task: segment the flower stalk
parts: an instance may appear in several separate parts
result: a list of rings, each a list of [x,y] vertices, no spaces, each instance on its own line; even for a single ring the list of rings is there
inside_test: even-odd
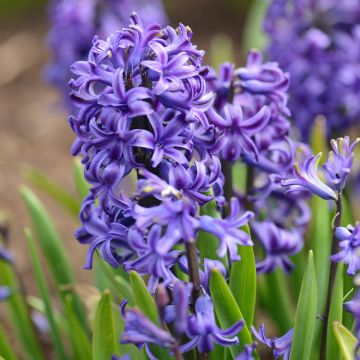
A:
[[[337,262],[331,261],[330,265],[328,289],[326,307],[325,311],[322,337],[321,348],[321,359],[324,360],[326,359],[326,343],[328,326],[328,322],[331,302],[334,286],[335,277],[337,268]],[[342,211],[342,192],[338,192],[338,197],[336,201],[336,213],[333,220],[332,238],[331,251],[331,255],[337,254],[338,250],[338,243],[336,237],[336,228],[341,227]]]

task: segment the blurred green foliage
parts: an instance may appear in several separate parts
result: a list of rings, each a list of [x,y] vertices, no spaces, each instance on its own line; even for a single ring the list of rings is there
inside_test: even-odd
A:
[[[0,0],[0,20],[7,20],[11,21],[15,17],[19,15],[28,15],[29,13],[38,12],[45,6],[47,0]]]

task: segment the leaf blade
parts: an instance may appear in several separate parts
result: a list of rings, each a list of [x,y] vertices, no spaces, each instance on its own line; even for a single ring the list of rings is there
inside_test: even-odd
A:
[[[344,271],[344,265],[342,262],[337,265],[337,269],[334,282],[334,286],[330,306],[327,333],[326,349],[327,359],[332,360],[337,360],[341,358],[341,352],[337,342],[333,330],[333,323],[336,321],[341,322],[343,314],[343,299],[344,293],[343,289]]]
[[[40,263],[33,238],[31,233],[29,229],[25,229],[25,235],[27,239],[28,245],[31,261],[35,276],[38,288],[45,306],[45,312],[48,322],[49,322],[50,332],[53,340],[57,358],[60,360],[66,360],[67,358],[63,344],[62,344],[60,332],[56,324],[53,311],[49,293],[46,283],[46,281],[43,275]]]
[[[293,341],[290,356],[290,360],[308,360],[310,357],[311,348],[315,327],[317,307],[317,290],[315,269],[313,253],[310,249],[308,257],[308,261],[303,280],[299,296],[295,319]]]
[[[110,292],[107,290],[105,290],[102,295],[96,310],[94,325],[93,339],[92,343],[93,359],[96,360],[109,360],[112,356],[116,354],[117,346],[116,340],[115,323],[114,323],[112,306],[110,296]]]
[[[357,342],[357,340],[355,336],[345,327],[340,323],[336,321],[333,324],[333,328],[334,334],[340,348],[342,356],[343,356],[344,360],[353,360],[354,358],[354,354]]]
[[[157,308],[154,300],[148,291],[144,282],[142,278],[138,274],[138,273],[134,271],[130,271],[130,285],[133,293],[133,297],[135,302],[135,305],[139,307],[139,309],[155,324],[160,325],[160,323]]]
[[[210,278],[210,290],[216,314],[222,328],[227,328],[233,325],[240,320],[245,320],[226,281],[218,269],[213,269]],[[230,347],[230,351],[234,358],[241,353],[245,344],[252,344],[252,339],[251,334],[246,324],[244,324],[244,327],[238,335],[239,339],[239,344]]]
[[[242,257],[240,261],[233,262],[231,269],[229,286],[234,297],[244,317],[246,323],[249,328],[252,325],[254,317],[256,298],[256,266],[253,247],[251,246],[238,246],[238,254]],[[250,229],[246,224],[245,230],[250,236]]]

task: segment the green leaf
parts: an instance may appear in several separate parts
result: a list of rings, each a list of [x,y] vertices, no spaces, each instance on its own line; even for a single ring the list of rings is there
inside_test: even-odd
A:
[[[78,193],[82,199],[86,197],[88,194],[90,186],[88,182],[85,180],[84,175],[84,170],[83,166],[79,157],[78,157],[74,159],[73,166],[73,172],[75,183]]]
[[[107,290],[105,290],[100,300],[96,310],[94,325],[93,340],[92,344],[93,358],[95,360],[107,360],[111,359],[111,356],[116,354],[117,348],[117,343],[113,313],[111,301],[110,296],[110,292]]]
[[[30,229],[25,229],[25,234],[27,239],[30,255],[31,261],[37,284],[40,294],[45,306],[45,311],[46,317],[49,323],[50,330],[54,345],[56,353],[56,357],[61,360],[67,359],[67,357],[62,343],[61,338],[60,332],[56,324],[55,320],[51,301],[45,278],[44,278],[42,269],[35,246]]]
[[[295,318],[293,341],[291,349],[290,360],[306,360],[310,359],[310,355],[313,339],[315,327],[317,308],[317,290],[315,268],[314,264],[313,251],[309,251],[308,261],[303,280],[298,301]]]
[[[121,276],[117,276],[116,275],[115,280],[118,285],[117,286],[117,290],[119,293],[123,298],[128,300],[128,304],[131,306],[135,306],[135,302],[131,287],[128,281]]]
[[[330,263],[329,258],[331,254],[332,229],[331,220],[331,214],[328,206],[328,202],[315,195],[312,199],[312,219],[310,235],[310,247],[313,249],[318,290],[318,312],[322,313],[325,308],[328,285]]]
[[[17,360],[17,356],[16,355],[13,351],[12,347],[8,341],[5,335],[3,328],[0,325],[0,360],[2,357],[6,359],[7,360]]]
[[[262,28],[263,21],[268,5],[268,1],[258,0],[252,0],[244,3],[252,4],[246,17],[246,23],[244,31],[243,40],[243,45],[242,49],[246,52],[250,50],[255,48],[259,50],[264,49],[267,43],[267,38]]]
[[[154,300],[148,290],[142,278],[134,271],[130,271],[130,283],[133,294],[135,305],[139,307],[139,308],[152,322],[159,326],[160,324],[158,312]]]
[[[66,285],[73,284],[75,279],[64,247],[60,237],[49,215],[41,202],[34,192],[25,186],[21,187],[21,194],[30,215],[40,246],[53,277],[59,289],[67,287],[61,285]],[[76,296],[75,299],[75,304],[78,313],[82,320],[82,324],[86,329],[86,322],[82,306],[82,305]],[[63,301],[65,296],[70,291],[59,291]]]
[[[342,199],[343,212],[342,217],[342,226],[346,226],[349,224],[353,224],[354,222],[354,217],[352,213],[351,205],[350,205],[347,194],[343,194]],[[353,276],[348,275],[345,270],[344,272],[344,293],[349,293],[354,286],[353,281]],[[352,328],[354,322],[354,318],[352,314],[349,312],[345,311],[344,313],[343,311],[343,318],[342,322],[344,326],[348,328]]]
[[[241,310],[248,328],[253,324],[254,314],[256,302],[256,267],[254,255],[254,250],[252,246],[238,246],[238,254],[242,257],[240,261],[233,262],[231,269],[229,286],[234,297],[238,305]],[[250,230],[248,225],[244,229],[250,236]]]
[[[59,235],[50,217],[45,208],[37,196],[27,187],[23,186],[21,189],[21,195],[26,205],[40,243],[41,248],[43,252],[55,280],[58,285],[66,285],[74,283],[74,278],[68,258]]]
[[[345,327],[339,322],[335,321],[333,324],[333,328],[334,334],[341,351],[342,356],[344,360],[353,360],[354,358],[354,354],[357,342],[358,342],[355,336]]]
[[[224,329],[228,328],[244,318],[228,285],[223,276],[218,269],[213,269],[211,273],[210,282],[210,290],[215,310],[220,326]],[[238,345],[231,346],[230,349],[231,353],[234,358],[243,350],[244,344],[252,344],[252,339],[251,334],[246,324],[245,324],[243,329],[239,332],[238,336],[240,341]]]
[[[290,297],[290,294],[286,275],[279,268],[269,274],[265,274],[258,277],[260,298],[264,304],[264,306],[271,316],[271,317],[277,324],[281,332],[282,333],[286,333],[293,325],[294,312]]]
[[[67,192],[60,186],[54,182],[35,168],[29,167],[25,173],[25,177],[34,185],[54,199],[58,203],[62,206],[74,216],[78,217],[81,205],[80,200],[76,199],[74,195]]]
[[[211,39],[210,46],[210,59],[212,66],[216,69],[218,69],[219,65],[226,61],[230,61],[231,62],[234,57],[234,52],[232,38],[225,34],[217,34]]]
[[[15,328],[17,337],[20,341],[25,354],[26,354],[26,359],[35,360],[39,360],[44,359],[41,349],[35,334],[31,318],[25,301],[19,290],[20,286],[19,282],[11,265],[0,260],[0,280],[2,285],[10,286],[15,290],[11,297],[7,299],[6,303],[9,307],[12,320],[12,324]]]
[[[73,353],[73,358],[79,360],[88,360],[92,358],[92,349],[90,339],[89,339],[80,322],[75,309],[72,296],[68,295],[65,298],[65,309],[66,317],[70,331],[70,340],[72,345]]]
[[[344,294],[343,289],[343,281],[344,265],[341,261],[337,266],[337,269],[334,282],[334,287],[331,300],[329,315],[327,334],[326,348],[327,360],[336,360],[341,359],[341,353],[333,331],[333,323],[336,321],[341,322],[343,313],[343,298]]]
[[[327,131],[326,119],[324,116],[320,115],[315,118],[314,125],[312,130],[310,142],[311,148],[313,150],[314,154],[321,152],[325,155],[328,151],[328,142],[326,133]],[[320,159],[320,164],[324,163],[324,159]]]
[[[331,220],[331,214],[329,210],[328,202],[317,196],[313,196],[311,200],[312,219],[311,221],[309,235],[310,233],[310,247],[314,252],[314,258],[318,291],[318,299],[317,310],[318,314],[324,314],[328,287],[330,264],[329,258],[331,254],[332,229]],[[322,322],[316,322],[315,335],[313,345],[312,356],[317,359],[320,355],[323,326]]]

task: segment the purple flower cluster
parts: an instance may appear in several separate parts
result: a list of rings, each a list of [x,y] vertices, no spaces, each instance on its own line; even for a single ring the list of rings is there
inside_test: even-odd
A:
[[[333,136],[336,132],[345,130],[350,126],[357,123],[360,115],[360,108],[357,100],[360,87],[360,74],[359,70],[360,62],[360,2],[351,0],[340,1],[334,0],[319,1],[305,0],[273,0],[268,11],[265,23],[265,30],[269,36],[270,44],[267,50],[269,58],[276,60],[280,66],[290,73],[291,79],[289,108],[291,109],[297,127],[303,139],[308,140],[314,120],[318,115],[323,115],[327,120],[329,137]]]
[[[249,187],[247,191],[247,200],[251,201],[257,222],[252,228],[268,227],[273,230],[271,234],[267,232],[266,239],[260,236],[260,231],[254,231],[255,236],[265,250],[265,260],[258,263],[258,272],[269,272],[280,266],[288,271],[291,267],[291,262],[287,257],[300,251],[303,245],[303,235],[306,223],[310,220],[309,211],[303,194],[298,195],[286,194],[284,190],[280,185],[279,179],[290,172],[295,161],[297,149],[303,145],[293,142],[289,137],[290,124],[288,119],[290,112],[287,106],[287,92],[289,84],[289,76],[280,69],[277,63],[271,62],[263,63],[261,55],[256,51],[250,51],[246,66],[236,70],[232,64],[224,63],[220,67],[218,76],[213,69],[207,76],[208,87],[215,93],[214,105],[206,112],[209,123],[217,128],[217,138],[212,150],[216,152],[225,166],[227,161],[232,164],[236,161],[240,161],[246,164],[253,171],[253,179],[250,178]],[[291,220],[294,213],[298,215],[297,224]],[[240,202],[245,199],[242,194],[237,193]],[[264,223],[258,222],[265,217],[268,221]],[[233,257],[230,252],[230,260],[238,260]]]
[[[126,271],[134,270],[140,274],[149,276],[148,289],[153,295],[161,286],[174,293],[170,304],[161,310],[165,322],[174,322],[175,334],[171,334],[154,324],[136,309],[122,309],[126,325],[123,340],[151,350],[149,344],[157,344],[176,352],[178,347],[185,352],[195,347],[201,352],[210,352],[215,344],[229,346],[238,342],[237,336],[243,325],[242,321],[225,331],[216,325],[211,297],[207,294],[211,269],[218,268],[225,276],[226,270],[223,264],[213,259],[204,259],[199,272],[200,284],[182,285],[174,270],[176,266],[191,277],[194,258],[189,260],[189,247],[195,244],[200,230],[209,233],[219,238],[218,256],[222,257],[228,254],[230,261],[238,260],[237,246],[253,246],[250,236],[241,229],[253,216],[253,212],[242,212],[237,198],[232,199],[229,213],[217,219],[200,213],[200,207],[213,200],[221,209],[223,177],[219,157],[221,146],[215,146],[225,135],[223,129],[212,122],[209,114],[216,99],[208,86],[208,68],[202,65],[203,52],[191,43],[192,31],[181,23],[177,28],[154,25],[144,26],[137,14],[132,13],[130,26],[111,35],[105,40],[95,39],[87,60],[74,63],[71,68],[77,77],[71,81],[73,105],[77,108],[68,120],[77,137],[72,148],[73,155],[81,154],[85,177],[91,186],[89,194],[84,200],[80,215],[82,226],[76,232],[77,240],[90,246],[85,267],[91,269],[95,250],[99,252],[101,257],[114,267],[122,266]],[[270,119],[271,95],[280,103],[275,87],[272,94],[259,94],[258,101],[263,103],[250,122],[244,128],[245,137],[254,135],[247,134],[257,121],[268,123]],[[261,79],[261,68],[253,77]],[[180,344],[183,333],[188,341]],[[250,147],[244,147],[243,153],[249,151]],[[238,104],[236,112],[242,110]]]
[[[75,61],[81,59],[86,59],[90,49],[92,40],[95,35],[103,37],[112,32],[120,29],[128,23],[128,17],[135,8],[141,14],[145,23],[149,24],[153,22],[158,22],[162,24],[166,23],[166,16],[162,7],[161,0],[153,0],[150,2],[142,0],[51,0],[49,7],[49,15],[51,28],[48,37],[48,44],[52,54],[52,60],[48,65],[46,71],[46,77],[49,83],[57,87],[64,97],[65,102],[69,107],[71,104],[68,99],[68,95],[69,91],[68,82],[71,78],[71,74],[69,70],[70,65]]]

